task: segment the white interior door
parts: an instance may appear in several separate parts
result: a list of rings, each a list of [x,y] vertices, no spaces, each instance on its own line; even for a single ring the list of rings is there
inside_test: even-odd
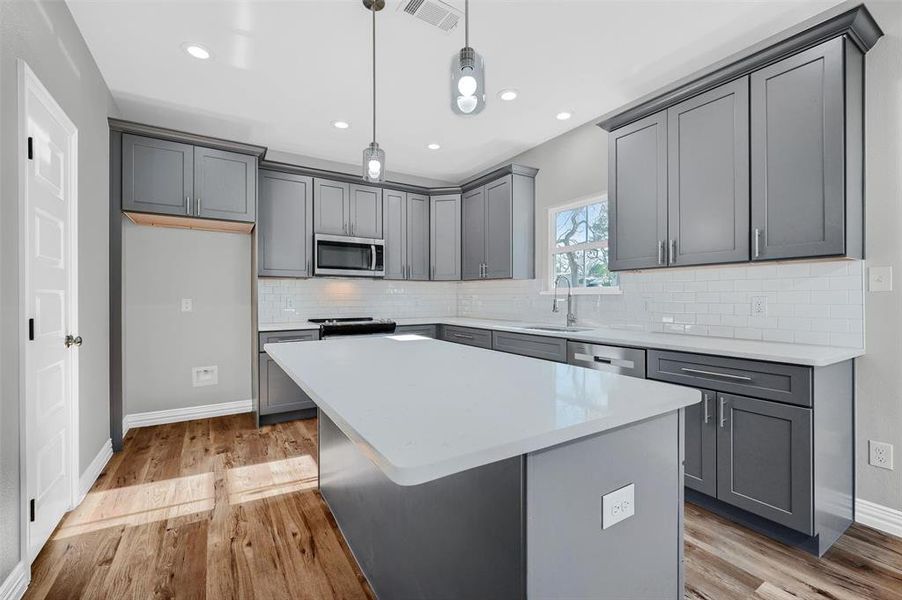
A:
[[[24,356],[26,483],[29,516],[27,541],[29,558],[33,560],[67,510],[72,507],[77,470],[75,403],[77,386],[77,347],[67,336],[76,334],[77,263],[76,258],[76,200],[77,130],[25,63],[20,63],[20,115],[26,144],[21,193],[22,232],[20,264],[22,269],[25,315],[28,320]]]

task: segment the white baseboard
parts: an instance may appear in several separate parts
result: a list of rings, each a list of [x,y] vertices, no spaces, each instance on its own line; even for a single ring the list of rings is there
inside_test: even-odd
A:
[[[79,479],[78,496],[76,500],[75,506],[78,506],[83,500],[104,469],[113,454],[112,444],[109,438],[102,447],[91,463],[81,475]]]
[[[253,411],[253,399],[190,407],[131,414],[125,416],[123,420],[123,438],[131,428],[148,426],[200,419],[243,413]]]
[[[28,573],[24,562],[19,562],[13,569],[7,578],[0,585],[0,600],[20,600],[24,595],[29,582]]]
[[[902,511],[897,510],[859,498],[856,501],[856,521],[862,524],[895,536],[902,537]]]

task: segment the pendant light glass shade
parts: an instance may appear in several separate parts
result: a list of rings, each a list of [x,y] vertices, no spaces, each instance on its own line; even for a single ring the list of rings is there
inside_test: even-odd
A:
[[[372,142],[363,152],[363,177],[366,182],[380,182],[384,181],[385,173],[385,153],[376,142]]]
[[[465,47],[452,57],[451,66],[451,107],[454,112],[461,115],[475,115],[482,111],[486,104],[485,85],[484,80],[485,68],[483,59],[473,48]]]

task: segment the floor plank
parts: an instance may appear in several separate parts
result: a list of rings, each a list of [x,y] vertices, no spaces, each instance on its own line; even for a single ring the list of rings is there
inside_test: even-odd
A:
[[[375,598],[338,529],[337,524],[316,489],[317,430],[315,419],[256,428],[253,415],[238,415],[130,430],[122,452],[115,454],[83,503],[65,518],[32,566],[32,580],[26,599],[88,598],[219,599],[371,599]],[[700,600],[855,600],[859,599],[902,600],[902,540],[856,524],[820,559],[752,532],[687,503],[685,546],[686,599]]]

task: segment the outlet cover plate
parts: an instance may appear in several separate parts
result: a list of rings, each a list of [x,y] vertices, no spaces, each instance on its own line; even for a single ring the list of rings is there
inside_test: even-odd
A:
[[[758,317],[763,317],[767,316],[767,296],[752,296],[751,299],[751,315]]]
[[[890,470],[894,470],[893,461],[893,445],[888,443],[869,440],[869,464],[876,467]]]
[[[193,303],[192,299],[188,298],[182,298],[181,301],[181,312],[193,312]]]
[[[214,366],[194,367],[192,370],[192,381],[194,387],[198,387],[209,386],[218,384],[218,366]]]
[[[606,529],[634,515],[635,513],[635,484],[630,484],[607,494],[602,497],[602,529]]]

